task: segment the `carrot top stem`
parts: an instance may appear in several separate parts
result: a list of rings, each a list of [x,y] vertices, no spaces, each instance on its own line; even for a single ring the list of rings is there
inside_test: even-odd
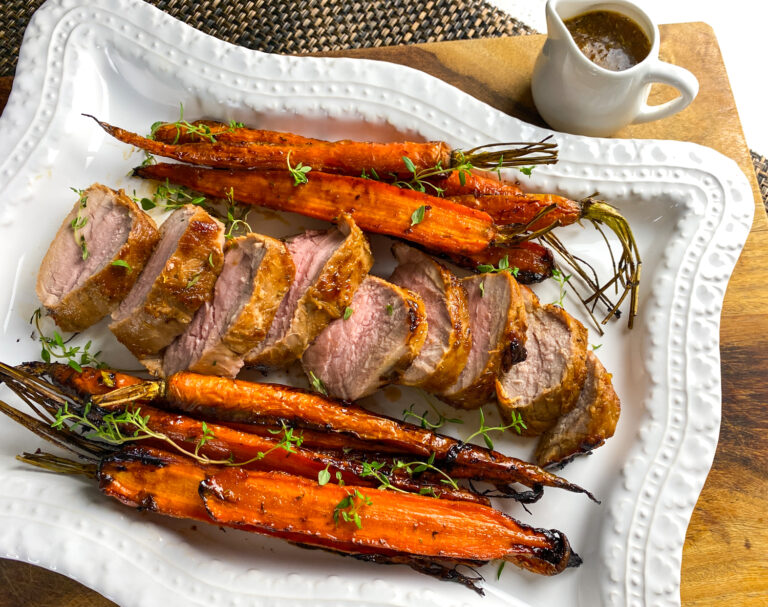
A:
[[[552,137],[551,135],[536,143],[526,142],[504,142],[481,145],[466,151],[454,150],[451,155],[451,167],[457,167],[467,162],[471,163],[472,167],[480,169],[493,170],[508,167],[515,167],[531,165],[552,164],[557,162],[558,154],[557,143],[547,141]]]

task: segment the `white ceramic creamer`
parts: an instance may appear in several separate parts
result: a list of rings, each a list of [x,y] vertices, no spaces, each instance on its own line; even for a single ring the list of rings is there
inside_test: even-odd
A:
[[[591,136],[607,136],[632,123],[648,122],[666,117],[684,109],[692,102],[698,91],[698,81],[689,71],[659,60],[659,29],[644,12],[632,3],[621,0],[603,2],[568,0],[548,0],[546,7],[548,37],[535,65],[532,80],[532,91],[534,102],[541,116],[555,130]],[[612,71],[595,64],[582,53],[564,23],[566,19],[596,10],[617,12],[633,20],[646,34],[651,44],[650,52],[642,61],[622,71]],[[681,93],[677,98],[657,106],[649,106],[646,101],[653,82],[669,84]]]

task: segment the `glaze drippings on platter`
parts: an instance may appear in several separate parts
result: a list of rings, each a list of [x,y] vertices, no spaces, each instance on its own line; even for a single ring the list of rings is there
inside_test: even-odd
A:
[[[564,23],[581,51],[592,62],[606,69],[617,71],[625,70],[639,63],[649,55],[651,48],[651,43],[647,35],[635,21],[617,12],[601,10],[592,11],[567,19]]]

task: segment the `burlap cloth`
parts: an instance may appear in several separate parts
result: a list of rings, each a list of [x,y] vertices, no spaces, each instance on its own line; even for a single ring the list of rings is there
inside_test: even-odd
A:
[[[286,0],[148,0],[152,4],[186,23],[220,39],[246,47],[268,52],[295,54],[346,49],[476,38],[521,35],[536,33],[533,29],[482,0],[300,0],[293,2]],[[33,12],[44,0],[0,0],[0,76],[13,76],[24,30]],[[765,157],[753,151],[752,156],[763,200],[768,211],[768,164]]]

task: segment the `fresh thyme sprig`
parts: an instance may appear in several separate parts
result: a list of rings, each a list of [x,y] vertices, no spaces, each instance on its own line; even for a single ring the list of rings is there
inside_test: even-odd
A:
[[[498,267],[495,267],[491,264],[479,264],[476,269],[481,273],[499,273],[505,271],[509,271],[513,276],[517,277],[519,273],[519,268],[515,267],[510,267],[508,254],[498,261]]]
[[[232,457],[225,460],[215,460],[199,453],[200,449],[207,443],[215,439],[214,433],[205,422],[201,422],[202,434],[196,438],[193,452],[184,448],[164,433],[149,428],[150,415],[142,415],[140,407],[132,408],[100,414],[98,422],[91,419],[92,406],[90,401],[85,404],[82,415],[71,411],[66,403],[58,409],[51,427],[58,430],[67,427],[72,430],[80,428],[86,432],[85,437],[89,439],[97,439],[112,445],[122,445],[126,443],[152,438],[163,442],[200,463],[233,466],[243,466],[262,459],[275,450],[282,449],[290,453],[295,453],[295,448],[301,446],[303,439],[302,434],[294,434],[294,429],[287,427],[283,422],[281,430],[268,430],[273,434],[282,434],[282,438],[270,448],[245,461],[236,462]]]
[[[405,188],[425,193],[429,187],[437,196],[443,196],[444,189],[430,182],[425,180],[429,177],[446,173],[450,170],[442,168],[440,162],[434,167],[418,171],[410,158],[402,155],[402,159],[407,169],[412,175],[411,180],[398,180],[395,174],[396,180],[391,184],[401,188]],[[366,177],[364,171],[362,176]]]
[[[560,307],[564,307],[564,300],[566,293],[566,285],[570,279],[572,275],[565,275],[558,269],[556,268],[552,270],[552,278],[558,283],[559,287],[559,294],[558,299],[552,302],[554,304]]]
[[[228,240],[234,238],[237,231],[241,229],[243,233],[248,233],[252,230],[246,220],[252,208],[243,209],[234,199],[234,191],[232,186],[226,194],[227,209],[226,212],[226,220],[225,224],[229,227],[224,237]]]
[[[440,482],[450,486],[454,489],[459,489],[458,484],[446,473],[438,467],[434,465],[435,457],[435,453],[432,453],[427,461],[415,461],[407,462],[395,459],[389,468],[391,472],[401,471],[412,477],[428,470],[435,472],[442,477]],[[386,466],[386,462],[372,461],[362,463],[362,468],[361,477],[371,477],[375,479],[380,483],[377,489],[386,490],[391,490],[403,493],[408,493],[408,492],[393,485],[388,476],[383,470]]]
[[[69,346],[68,342],[78,334],[74,334],[65,340],[58,331],[54,331],[52,337],[45,335],[40,324],[43,313],[42,308],[37,308],[30,319],[30,324],[34,324],[42,347],[41,354],[42,360],[49,364],[52,359],[65,360],[68,365],[77,372],[82,372],[82,365],[94,365],[100,368],[107,367],[106,363],[99,360],[100,352],[92,353],[90,349],[92,345],[90,339],[83,347],[77,346]]]
[[[310,166],[304,166],[300,161],[295,167],[291,166],[290,159],[291,151],[289,151],[286,160],[287,166],[290,173],[294,179],[294,186],[298,186],[302,184],[308,183],[308,179],[307,174],[312,170]]]
[[[478,430],[463,440],[463,442],[467,443],[477,436],[482,436],[485,443],[489,449],[494,449],[494,445],[488,433],[492,431],[502,432],[508,429],[513,428],[519,434],[527,427],[522,418],[521,414],[513,410],[510,413],[511,423],[503,426],[486,426],[484,413],[482,408],[478,409],[480,420],[480,426]]]
[[[425,398],[427,404],[438,417],[437,422],[432,422],[427,418],[428,410],[425,410],[422,415],[419,415],[413,411],[416,403],[412,403],[409,408],[403,411],[403,417],[406,422],[409,418],[413,418],[417,420],[422,428],[432,430],[439,429],[447,423],[463,424],[463,420],[456,418],[448,418],[441,412],[440,412],[430,400]]]
[[[153,123],[150,130],[149,139],[154,139],[156,133],[159,128],[168,126],[176,128],[176,134],[172,144],[178,143],[182,133],[182,128],[184,128],[187,134],[198,135],[201,139],[205,139],[212,143],[216,143],[216,136],[208,125],[203,124],[197,125],[191,123],[184,119],[184,111],[183,104],[180,102],[180,118],[175,122],[171,123],[160,121]],[[243,123],[230,120],[228,124],[229,128],[226,132],[233,132],[235,129],[244,127]]]
[[[333,519],[336,526],[339,525],[340,520],[354,523],[358,529],[362,529],[362,521],[359,511],[362,505],[370,505],[373,503],[370,498],[361,493],[359,489],[354,489],[353,491],[347,490],[347,494],[335,507],[333,513]]]
[[[190,192],[185,187],[172,187],[168,179],[166,179],[165,183],[158,186],[151,199],[146,197],[138,199],[134,196],[134,200],[146,211],[156,208],[166,211],[172,211],[189,204],[196,205],[207,208],[205,196],[197,196]]]

